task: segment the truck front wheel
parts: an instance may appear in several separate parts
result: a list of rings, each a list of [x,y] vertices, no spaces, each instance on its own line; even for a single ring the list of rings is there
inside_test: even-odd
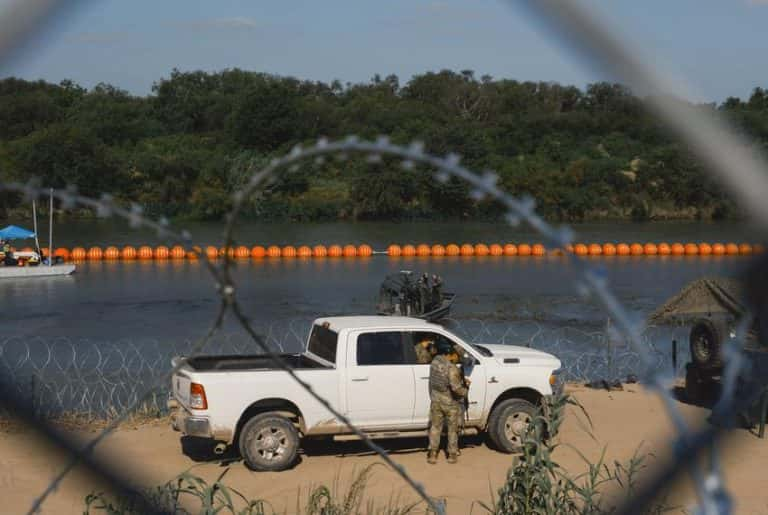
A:
[[[299,446],[299,434],[291,421],[281,416],[270,413],[265,413],[251,418],[243,427],[240,434],[239,443],[240,452],[248,467],[256,471],[279,471],[284,470],[292,466],[297,458]]]
[[[491,442],[496,449],[508,453],[520,452],[526,432],[537,416],[538,410],[536,406],[524,399],[507,399],[498,404],[491,413],[488,423],[488,435]]]

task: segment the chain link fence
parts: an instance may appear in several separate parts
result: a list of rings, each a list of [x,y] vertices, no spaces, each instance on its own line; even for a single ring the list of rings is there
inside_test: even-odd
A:
[[[156,344],[157,353],[151,362],[138,342],[108,345],[84,342],[7,339],[2,341],[0,402],[74,455],[33,503],[30,512],[36,512],[77,463],[84,463],[121,490],[132,490],[128,481],[92,459],[93,450],[127,417],[145,403],[158,398],[175,370],[166,359],[178,349]],[[644,383],[660,394],[675,429],[675,460],[620,509],[626,513],[639,513],[681,470],[690,473],[702,513],[730,513],[733,505],[723,483],[717,443],[723,427],[690,428],[668,388],[675,371],[663,366],[665,349],[625,311],[607,285],[604,272],[570,254],[566,256],[574,265],[574,280],[585,296],[590,295],[602,306],[615,328],[593,335],[564,330],[554,335],[545,330],[526,339],[531,347],[554,350],[566,364],[570,378],[582,380],[595,373],[622,374],[636,367]],[[322,139],[307,148],[296,147],[290,154],[273,160],[265,167],[254,171],[249,182],[233,198],[234,207],[228,218],[225,246],[231,247],[238,216],[246,200],[279,173],[287,172],[308,162],[332,158],[344,159],[350,154],[364,155],[373,163],[383,158],[400,159],[405,174],[417,167],[443,183],[453,177],[471,185],[473,199],[492,198],[508,209],[507,221],[514,225],[525,222],[538,231],[547,244],[564,249],[575,237],[567,228],[555,228],[537,215],[533,199],[512,197],[497,186],[498,177],[492,172],[477,174],[461,165],[460,155],[440,157],[429,155],[418,141],[408,146],[393,145],[384,137],[370,143],[352,136],[343,141],[331,142]],[[758,221],[768,228],[768,181],[765,177],[765,163],[723,125],[666,96],[652,97],[652,108],[694,151]],[[229,258],[217,266],[202,255],[220,295],[220,309],[208,332],[195,342],[186,343],[183,350],[191,354],[214,349],[212,342],[222,340],[223,347],[243,345],[265,354],[381,457],[437,514],[445,512],[415,479],[307,384],[303,382],[276,352],[302,341],[306,326],[296,333],[252,326],[237,300],[237,284],[231,276]],[[649,94],[665,91],[661,78],[589,11],[572,2],[539,1],[524,2],[591,59],[631,86]],[[73,186],[53,193],[63,209],[84,205],[104,216],[120,216],[136,227],[154,231],[161,240],[180,243],[192,248],[194,241],[189,233],[172,231],[167,220],[149,220],[139,205],[122,206],[107,194],[98,199],[82,197]],[[34,30],[61,3],[50,0],[12,1],[0,17],[0,50],[0,63],[8,58],[23,37]],[[44,415],[50,407],[65,410],[71,400],[72,409],[113,410],[117,412],[111,423],[84,447],[52,432]],[[745,365],[738,350],[729,348],[723,378],[724,392],[714,410],[718,418],[725,421],[744,407],[731,388]],[[496,334],[493,324],[461,321],[455,329],[470,341],[485,340],[495,333],[499,342],[525,337],[505,331]],[[0,182],[0,188],[32,198],[48,194],[37,181],[25,183]],[[249,339],[244,341],[219,334],[225,314],[233,316]],[[73,383],[71,388],[55,387],[57,375]],[[711,458],[703,465],[702,452]]]

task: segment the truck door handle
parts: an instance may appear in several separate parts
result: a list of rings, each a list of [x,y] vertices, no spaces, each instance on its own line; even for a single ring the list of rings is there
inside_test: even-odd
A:
[[[488,382],[494,384],[492,383],[496,383],[500,382],[494,377],[496,376],[492,376]]]
[[[429,376],[423,376],[419,378],[423,380],[428,380],[429,378]]]
[[[354,382],[363,382],[368,381],[369,378],[367,377],[361,377],[357,378],[352,378],[351,380]]]

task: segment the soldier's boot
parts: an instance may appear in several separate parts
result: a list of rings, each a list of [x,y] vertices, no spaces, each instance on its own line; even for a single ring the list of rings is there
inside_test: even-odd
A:
[[[456,454],[449,454],[448,459],[447,457],[447,462],[451,464],[456,464],[458,461],[458,455]]]
[[[430,450],[428,451],[427,462],[430,464],[435,464],[437,463],[438,453],[437,451]]]

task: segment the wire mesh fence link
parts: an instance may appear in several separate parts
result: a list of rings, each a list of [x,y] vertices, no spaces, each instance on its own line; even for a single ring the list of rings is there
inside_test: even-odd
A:
[[[169,385],[154,387],[167,371],[174,356],[188,356],[194,345],[193,341],[172,342],[149,339],[124,339],[111,342],[84,340],[11,337],[0,339],[0,372],[13,387],[19,398],[25,399],[39,416],[49,418],[68,416],[81,417],[86,420],[110,418],[143,400],[140,406],[142,412],[149,415],[165,414]],[[637,354],[623,342],[606,343],[612,336],[606,332],[588,332],[565,327],[547,327],[537,324],[509,324],[504,322],[466,319],[445,320],[444,325],[467,342],[476,344],[489,343],[520,345],[553,353],[563,361],[563,376],[566,381],[583,382],[624,380],[641,374]],[[296,318],[257,328],[271,346],[282,353],[300,353],[304,348],[311,319]],[[657,367],[672,367],[670,338],[686,337],[681,330],[653,328],[644,332],[643,339],[652,351]],[[211,354],[260,354],[260,350],[245,335],[232,333],[215,336],[207,352]]]
[[[726,513],[730,511],[716,459],[710,460],[714,465],[705,472],[689,458],[700,448],[711,446],[713,440],[690,432],[667,388],[673,372],[656,366],[659,349],[649,345],[636,323],[622,308],[605,283],[603,275],[580,260],[571,257],[578,266],[580,285],[600,302],[622,336],[609,336],[606,341],[609,354],[603,358],[614,372],[621,370],[622,360],[635,361],[644,380],[659,392],[677,431],[677,447],[683,449],[680,463],[690,467],[703,513]],[[468,182],[475,188],[474,197],[490,196],[509,208],[508,222],[515,224],[523,220],[539,231],[551,245],[561,247],[572,242],[570,231],[553,228],[535,214],[533,200],[512,198],[497,187],[495,173],[476,175],[460,165],[458,156],[452,155],[442,158],[427,155],[418,143],[405,148],[392,145],[385,139],[374,142],[364,142],[351,138],[342,142],[332,143],[322,140],[308,149],[297,148],[289,155],[275,160],[254,176],[243,193],[237,193],[228,231],[229,242],[238,210],[244,199],[279,169],[298,165],[304,160],[336,153],[340,156],[350,152],[366,153],[374,161],[384,154],[401,158],[405,172],[417,162],[437,170],[435,178],[441,181],[453,176]],[[657,112],[688,141],[710,166],[709,170],[716,170],[750,211],[762,221],[768,220],[768,210],[764,201],[768,183],[760,172],[765,168],[759,159],[747,154],[726,131],[714,130],[711,122],[675,103],[663,99],[653,105]],[[554,18],[560,17],[562,32],[581,31],[594,54],[604,53],[604,60],[612,64],[629,83],[638,82],[655,87],[653,69],[639,65],[634,56],[621,51],[620,40],[606,36],[587,14],[560,3],[542,0],[526,4],[539,5]],[[103,214],[123,216],[137,226],[152,227],[162,237],[171,237],[165,221],[156,222],[146,219],[137,205],[127,209],[114,203],[110,196],[97,200],[79,197],[71,191],[56,192],[65,207],[77,201]],[[242,315],[234,295],[236,291],[228,273],[229,264],[226,260],[222,269],[209,266],[222,293],[223,305],[233,311],[260,350],[273,352],[271,348]],[[582,353],[573,359],[578,374],[588,373],[591,368],[589,355]],[[43,193],[34,183],[9,185],[11,190],[34,196]],[[724,416],[738,408],[734,395],[724,397],[717,411]],[[135,408],[138,402],[156,391],[158,384],[150,386],[125,409],[123,415]],[[732,384],[741,370],[737,364],[727,368],[724,384]],[[403,469],[395,469],[431,504],[425,493]],[[36,509],[69,468],[55,479],[35,504]],[[88,452],[115,427],[111,426],[94,439],[84,452]],[[574,343],[564,336],[557,345],[566,347]],[[176,239],[190,244],[188,235],[182,234]],[[130,360],[131,354],[124,354],[133,367],[144,366]],[[207,337],[195,346],[199,349],[209,341]],[[573,349],[561,348],[560,353]],[[60,363],[52,358],[50,363]],[[381,449],[370,447],[380,453]]]

